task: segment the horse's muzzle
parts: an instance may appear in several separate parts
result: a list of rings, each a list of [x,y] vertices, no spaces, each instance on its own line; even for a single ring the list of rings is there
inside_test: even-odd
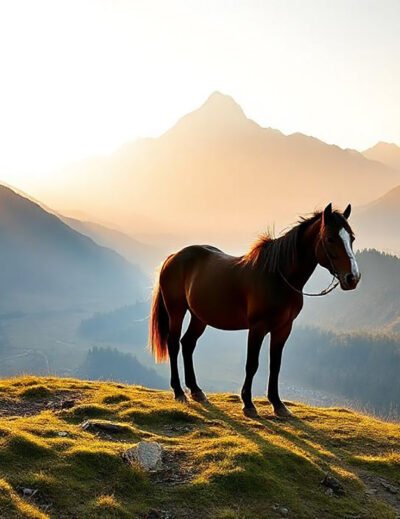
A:
[[[354,290],[357,286],[360,280],[361,276],[362,275],[355,276],[351,273],[349,273],[339,277],[340,287],[341,285],[342,290],[348,291],[349,290]]]

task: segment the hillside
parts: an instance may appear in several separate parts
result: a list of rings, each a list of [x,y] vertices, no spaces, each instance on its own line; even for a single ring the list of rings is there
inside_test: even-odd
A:
[[[84,235],[89,237],[100,245],[112,249],[131,262],[138,265],[145,272],[149,272],[152,276],[155,266],[162,260],[162,254],[157,249],[115,229],[93,222],[85,220],[80,220],[76,218],[66,217],[60,216],[61,220],[73,229]]]
[[[378,161],[384,164],[393,169],[400,171],[400,147],[393,143],[382,142],[378,142],[377,144],[363,152],[363,155],[369,159],[372,160]]]
[[[379,332],[400,332],[400,259],[395,256],[383,253],[373,249],[361,251],[356,254],[361,273],[361,281],[356,290],[349,292],[344,292],[339,289],[318,301],[312,298],[307,299],[302,313],[299,317],[299,321],[310,325],[329,328],[337,332],[360,330],[365,330]],[[311,290],[319,290],[326,285],[329,278],[325,272],[319,271],[312,278]]]
[[[399,232],[400,210],[400,184],[377,199],[358,209],[355,214],[352,223],[357,234],[357,245],[360,247],[372,247],[398,254],[400,254],[400,236]]]
[[[275,129],[262,127],[246,117],[242,109],[231,97],[215,92],[197,109],[183,117],[171,128],[158,138],[140,139],[125,145],[109,156],[88,159],[61,172],[68,179],[61,192],[54,189],[45,196],[47,204],[60,208],[67,205],[96,214],[103,219],[116,222],[130,232],[140,230],[142,226],[155,232],[186,233],[192,239],[208,239],[227,233],[249,237],[269,224],[287,225],[304,212],[309,212],[331,200],[340,207],[351,201],[354,205],[366,203],[378,194],[382,194],[400,182],[400,174],[377,162],[366,159],[362,154],[325,143],[315,138],[298,133],[286,135]]]
[[[147,282],[140,270],[113,251],[99,246],[87,237],[73,230],[54,215],[47,212],[37,204],[0,184],[0,284],[2,288],[1,311],[36,311],[55,310],[74,305],[84,304],[91,308],[113,308],[114,305],[133,301],[142,295]]]
[[[210,395],[210,405],[176,404],[169,393],[134,386],[63,379],[26,377],[1,381],[0,441],[1,447],[0,514],[2,518],[95,518],[200,519],[279,518],[313,519],[317,517],[332,518],[394,519],[400,513],[400,477],[399,426],[337,408],[316,409],[300,404],[289,404],[296,417],[286,421],[273,418],[270,407],[263,398],[258,403],[262,418],[254,421],[243,417],[238,396],[226,394]],[[162,466],[157,472],[145,473],[136,462],[128,465],[121,454],[141,440],[158,441],[164,449]],[[122,424],[122,433],[91,432],[79,426],[88,418]],[[343,488],[345,495],[321,485],[326,471],[335,476]]]

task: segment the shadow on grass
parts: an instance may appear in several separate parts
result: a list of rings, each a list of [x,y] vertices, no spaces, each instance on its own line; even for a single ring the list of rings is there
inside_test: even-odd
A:
[[[336,468],[340,463],[336,453],[315,442],[315,430],[298,418],[292,418],[286,421],[262,418],[238,420],[213,403],[193,404],[196,410],[203,418],[203,423],[213,425],[224,424],[227,429],[226,434],[238,438],[238,445],[242,448],[235,448],[235,443],[224,443],[223,435],[221,435],[219,452],[217,444],[215,455],[212,451],[204,454],[198,453],[199,457],[198,463],[204,463],[202,476],[192,484],[175,489],[173,495],[179,496],[179,500],[194,499],[198,505],[218,506],[218,503],[234,507],[240,503],[248,512],[236,517],[250,517],[250,510],[254,517],[275,517],[275,512],[271,511],[273,503],[283,503],[296,512],[296,517],[314,517],[323,510],[326,518],[343,517],[347,514],[359,514],[365,512],[362,502],[362,487],[355,482],[353,477],[347,478],[344,484],[348,491],[345,497],[334,500],[326,494],[320,483],[327,469],[343,481],[343,474],[336,473]],[[213,461],[215,466],[207,471],[207,464],[213,465]],[[305,434],[314,440],[301,438]],[[268,436],[261,435],[261,430],[266,432]]]

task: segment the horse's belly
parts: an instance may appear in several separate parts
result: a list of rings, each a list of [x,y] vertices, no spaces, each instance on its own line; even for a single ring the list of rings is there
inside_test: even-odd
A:
[[[221,330],[231,330],[229,331],[246,329],[249,327],[247,319],[242,316],[222,315],[217,315],[210,312],[206,312],[196,309],[190,309],[200,320],[208,325]]]
[[[199,315],[199,312],[194,312],[196,316],[208,325],[221,330],[233,331],[234,330],[241,330],[249,328],[248,321],[243,316],[239,316],[236,318],[232,318],[232,315],[224,317],[224,316],[207,315],[205,314]]]
[[[222,287],[217,283],[213,284],[209,283],[207,287],[203,285],[197,284],[192,286],[187,295],[187,301],[191,312],[203,322],[218,329],[229,330],[236,330],[248,328],[248,322],[246,308],[246,303],[241,296],[239,292],[230,287]]]

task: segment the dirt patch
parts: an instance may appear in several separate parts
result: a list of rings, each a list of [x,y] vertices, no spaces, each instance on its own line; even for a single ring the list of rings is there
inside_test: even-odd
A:
[[[400,518],[400,488],[387,479],[364,472],[359,472],[359,476],[367,487],[366,494],[367,496],[374,497],[383,501],[395,509]]]
[[[194,429],[193,425],[184,425],[176,424],[178,425],[171,424],[167,424],[162,427],[163,433],[167,436],[171,437],[183,435],[188,434],[190,434]]]
[[[82,394],[79,392],[63,391],[53,393],[50,397],[33,399],[17,398],[0,398],[0,417],[27,417],[35,415],[45,410],[50,410],[59,411],[72,407],[82,398]]]
[[[173,486],[186,484],[193,480],[195,473],[195,468],[190,463],[186,453],[179,451],[165,449],[162,456],[162,469],[153,474],[153,480],[157,483],[169,486]]]

